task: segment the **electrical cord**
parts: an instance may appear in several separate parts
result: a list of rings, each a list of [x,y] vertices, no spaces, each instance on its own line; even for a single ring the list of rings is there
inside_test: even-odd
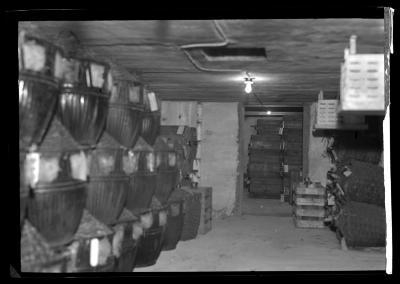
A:
[[[262,106],[265,106],[258,96],[257,97],[256,93],[253,92],[252,94],[253,94]]]

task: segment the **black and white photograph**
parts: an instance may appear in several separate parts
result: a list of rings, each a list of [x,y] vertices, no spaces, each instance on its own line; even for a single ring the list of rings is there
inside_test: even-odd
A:
[[[18,47],[20,222],[19,226],[20,264],[11,266],[10,277],[45,275],[117,275],[131,276],[164,272],[363,272],[374,271],[385,275],[392,274],[392,207],[390,165],[390,59],[393,53],[393,8],[380,6],[373,15],[338,17],[198,17],[167,17],[143,19],[108,18],[55,18],[50,11],[37,18],[19,20],[15,36]],[[16,49],[11,58],[16,66]]]

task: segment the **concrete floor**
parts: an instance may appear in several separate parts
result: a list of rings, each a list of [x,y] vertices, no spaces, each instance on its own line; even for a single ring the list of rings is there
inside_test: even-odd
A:
[[[292,206],[286,202],[282,202],[276,199],[252,198],[247,197],[247,193],[244,193],[242,204],[242,215],[258,215],[267,216],[284,217],[288,217],[292,216]]]
[[[172,251],[163,251],[154,267],[136,268],[134,272],[215,271],[326,271],[349,270],[385,270],[385,252],[384,248],[342,251],[334,233],[328,229],[300,229],[295,227],[291,217],[259,216],[244,215],[230,217],[213,221],[213,229],[205,235],[199,235],[196,239],[179,243],[176,249]]]

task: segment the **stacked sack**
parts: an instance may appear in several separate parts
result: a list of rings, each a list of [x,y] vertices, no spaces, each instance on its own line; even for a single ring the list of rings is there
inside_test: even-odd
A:
[[[328,180],[327,189],[329,193],[334,199],[334,203],[330,211],[332,218],[332,224],[339,237],[343,237],[348,247],[376,247],[385,246],[386,242],[385,198],[384,177],[383,168],[377,165],[371,163],[349,159],[345,161],[338,161],[335,168],[328,172]]]

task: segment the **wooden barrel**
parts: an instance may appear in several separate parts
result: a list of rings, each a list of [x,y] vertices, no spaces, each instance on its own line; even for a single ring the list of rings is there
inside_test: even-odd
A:
[[[43,237],[29,221],[25,220],[21,234],[21,272],[59,273],[66,272],[66,267],[70,256],[66,253],[58,253],[54,250],[50,248],[50,246]]]
[[[126,202],[129,186],[129,176],[127,176],[123,170],[123,165],[122,160],[123,150],[120,144],[116,141],[106,132],[102,136],[96,149],[91,153],[90,176],[90,182],[88,188],[88,193],[86,207],[93,216],[108,225],[118,220]]]
[[[18,43],[19,71],[19,78],[18,82],[19,86],[19,137],[20,148],[28,148],[33,144],[40,145],[51,122],[55,112],[59,94],[59,80],[56,75],[59,71],[60,67],[61,58],[63,51],[54,45],[46,41],[21,30],[19,34]]]
[[[130,148],[134,147],[141,132],[142,124],[142,117],[144,109],[142,88],[133,82],[118,80],[112,90],[109,107],[106,126],[106,130],[112,137],[126,148]]]
[[[69,131],[75,140],[82,145],[95,146],[102,134],[107,120],[108,106],[112,84],[111,76],[108,64],[87,59],[69,58],[65,58],[63,71],[61,88],[57,114],[60,120]]]
[[[143,235],[141,236],[136,258],[136,262],[135,267],[145,267],[154,265],[157,261],[161,253],[164,240],[167,221],[167,216],[168,212],[166,206],[156,208],[152,208],[147,211],[140,214],[140,218],[143,219],[146,215],[150,214],[152,219],[151,223],[145,222],[147,223],[141,222],[144,226]],[[160,218],[164,213],[164,219]]]
[[[113,246],[113,251],[115,258],[116,265],[115,266],[115,272],[132,272],[135,266],[136,260],[136,256],[139,244],[139,239],[135,239],[133,235],[133,224],[139,219],[128,210],[124,209],[120,217],[116,223],[112,227],[114,231]]]
[[[182,177],[185,181],[189,180],[190,173],[194,172],[193,171],[193,162],[196,157],[197,149],[197,133],[196,128],[192,127],[184,126],[167,126],[161,126],[160,136],[168,139],[174,142],[176,146],[175,146],[178,157],[182,157],[183,161],[179,163],[182,171]]]
[[[137,166],[135,171],[130,176],[130,183],[126,205],[127,209],[133,212],[138,213],[149,208],[156,189],[157,183],[156,175],[157,175],[154,150],[141,136],[136,145],[131,151],[137,158]]]
[[[184,221],[184,210],[183,206],[184,202],[182,195],[180,199],[175,198],[171,198],[168,202],[168,208],[169,212],[163,245],[162,250],[166,251],[175,249],[181,237],[183,229]]]
[[[42,78],[37,78],[32,75],[28,75],[21,72],[19,76],[19,136],[20,148],[28,149],[33,144],[40,145],[43,139],[47,129],[52,120],[58,99],[58,86],[53,80]]]
[[[160,133],[161,115],[161,102],[154,92],[150,92],[147,88],[143,88],[144,110],[142,124],[141,132],[140,136],[150,145],[154,145],[156,139]]]
[[[176,183],[175,181],[176,186],[181,186],[184,180],[189,180],[191,171],[189,166],[188,164],[188,160],[186,160],[184,148],[180,141],[174,137],[166,135],[160,135],[161,138],[168,144],[171,149],[174,149],[176,156],[177,172]]]
[[[124,174],[119,175],[115,174],[103,177],[91,177],[88,189],[86,208],[98,219],[106,224],[109,224],[117,220],[122,212],[123,207],[126,202],[129,184],[129,177]]]
[[[58,120],[54,119],[48,132],[42,144],[39,149],[40,158],[36,159],[27,159],[26,167],[30,170],[36,162],[39,169],[39,174],[35,183],[32,187],[32,197],[29,199],[27,216],[30,221],[51,245],[60,245],[69,242],[77,230],[85,206],[87,190],[87,176],[85,172],[87,168],[87,161],[82,149],[71,137],[68,132]],[[30,178],[36,174],[29,174]],[[32,180],[27,182],[32,185]]]
[[[172,125],[166,126],[161,126],[160,134],[165,137],[170,137],[178,141],[184,147],[185,155],[186,159],[188,160],[188,164],[193,165],[193,161],[196,157],[198,141],[197,138],[197,131],[195,127],[182,126]]]
[[[155,155],[156,157],[157,183],[155,195],[162,204],[166,203],[170,195],[175,188],[178,182],[177,178],[178,176],[177,159],[177,155],[172,145],[168,144],[165,138],[159,136],[156,140],[154,147]]]
[[[302,129],[303,127],[303,116],[301,115],[292,115],[290,116],[286,116],[283,118],[284,128],[295,129]]]
[[[29,189],[28,185],[26,181],[25,172],[25,161],[27,152],[23,150],[20,149],[19,158],[20,158],[19,162],[20,178],[20,228],[22,229],[26,215],[26,211],[28,202],[29,194]]]
[[[148,209],[151,203],[151,200],[155,193],[157,185],[156,174],[155,172],[138,172],[130,177],[130,183],[126,205],[128,209],[135,213]]]

